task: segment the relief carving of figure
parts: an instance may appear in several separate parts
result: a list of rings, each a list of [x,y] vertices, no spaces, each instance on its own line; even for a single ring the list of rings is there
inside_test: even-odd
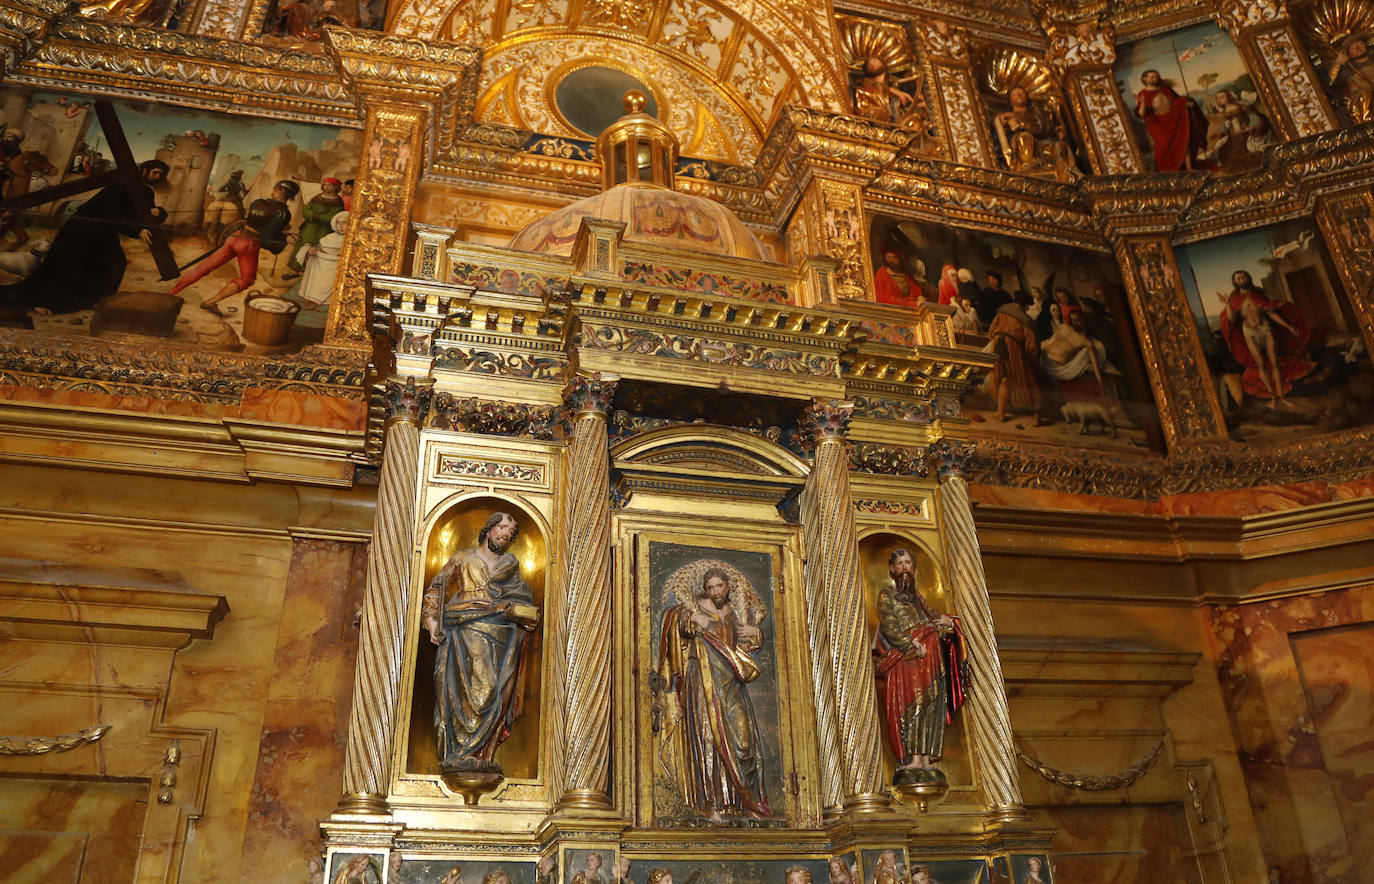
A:
[[[943,756],[945,727],[963,704],[967,665],[958,619],[932,611],[916,587],[916,562],[910,550],[897,548],[889,556],[889,574],[893,582],[880,591],[878,602],[879,627],[873,645],[877,673],[882,680],[887,739],[899,762],[893,783],[943,780],[945,775],[931,764]]]
[[[844,16],[839,19],[842,46],[850,65],[851,92],[855,115],[885,123],[895,123],[911,131],[913,137],[905,150],[909,155],[930,156],[940,153],[939,141],[922,86],[923,75],[905,32],[889,23]]]
[[[664,764],[672,773],[683,802],[717,824],[726,814],[765,818],[773,815],[764,788],[764,754],[749,686],[761,673],[752,655],[762,646],[764,605],[743,574],[722,562],[702,560],[682,567],[669,579],[669,589],[678,601],[664,612],[660,637],[658,679],[665,692]]]
[[[507,550],[519,532],[511,514],[499,512],[491,514],[478,536],[477,547],[456,551],[428,586],[423,599],[422,623],[438,650],[434,673],[436,697],[434,719],[441,771],[500,769],[491,759],[499,744],[509,736],[512,724],[520,715],[527,635],[539,625],[539,614],[530,587],[520,574],[519,559]]]
[[[1314,66],[1324,74],[1333,106],[1350,123],[1359,125],[1374,120],[1374,56],[1370,52],[1369,42],[1374,36],[1374,5],[1358,0],[1317,0],[1301,7],[1295,14],[1295,23],[1313,57]]]

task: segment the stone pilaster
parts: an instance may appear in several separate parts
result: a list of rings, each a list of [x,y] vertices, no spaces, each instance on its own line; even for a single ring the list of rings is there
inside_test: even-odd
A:
[[[942,440],[931,446],[931,455],[939,475],[938,514],[953,607],[959,617],[976,669],[963,712],[968,729],[975,779],[982,790],[993,822],[1006,823],[1027,819],[1016,767],[1017,757],[1011,729],[1007,700],[987,588],[964,469],[971,445]]]
[[[823,771],[823,796],[828,807],[837,798],[845,810],[872,811],[887,808],[879,733],[879,726],[855,519],[849,479],[849,458],[844,435],[853,410],[853,402],[818,399],[807,410],[801,428],[813,447],[813,467],[801,496],[801,513],[806,551],[805,575],[809,605],[814,619],[816,603],[823,605],[824,635],[813,647],[813,655],[827,654],[824,667],[817,667],[816,678],[831,680],[830,697],[824,689],[818,690],[818,713],[823,759],[838,749],[839,771]],[[825,732],[833,719],[833,737]],[[838,790],[831,781],[838,774]]]
[[[415,485],[419,454],[420,427],[428,408],[433,381],[391,377],[386,382],[385,396],[387,411],[382,464],[364,602],[354,693],[345,753],[344,792],[338,811],[345,813],[385,813],[395,729],[398,692],[412,592],[409,583],[415,524]]]
[[[566,652],[564,678],[564,790],[559,803],[568,808],[608,808],[612,678],[612,604],[610,497],[607,417],[618,379],[613,376],[573,376],[565,395],[572,422],[572,439],[569,451],[569,498],[564,510],[567,571],[564,632]]]

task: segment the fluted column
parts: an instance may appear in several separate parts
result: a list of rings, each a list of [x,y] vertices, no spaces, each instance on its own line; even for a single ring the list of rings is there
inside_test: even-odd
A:
[[[853,410],[852,402],[818,399],[805,412],[802,429],[814,445],[814,463],[800,502],[807,559],[805,567],[809,601],[818,594],[823,603],[829,669],[833,690],[834,742],[839,750],[839,791],[844,809],[862,811],[887,808],[875,692],[853,505],[850,492],[848,451],[843,436]]]
[[[610,494],[607,416],[618,378],[599,375],[573,377],[565,396],[573,421],[569,471],[569,498],[564,509],[567,571],[564,632],[566,641],[564,742],[565,752],[563,806],[575,808],[608,808],[612,642]]]
[[[941,440],[930,448],[940,479],[938,497],[939,522],[944,541],[946,566],[955,607],[976,668],[963,713],[968,727],[975,776],[984,793],[993,820],[1010,823],[1027,818],[1019,781],[1005,688],[967,482],[962,475],[969,452],[968,446]]]
[[[344,792],[338,811],[348,813],[387,813],[386,792],[390,775],[389,764],[395,732],[395,719],[411,594],[409,583],[414,536],[416,467],[418,463],[420,426],[428,407],[434,380],[391,377],[385,382],[387,415],[380,480],[369,559],[354,690],[345,755]]]

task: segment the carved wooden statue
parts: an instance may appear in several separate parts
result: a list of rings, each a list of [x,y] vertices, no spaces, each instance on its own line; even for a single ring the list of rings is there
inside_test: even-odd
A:
[[[436,694],[435,723],[441,771],[500,770],[491,758],[521,712],[521,687],[528,633],[538,627],[539,615],[530,588],[520,574],[518,559],[507,550],[519,531],[513,516],[499,512],[491,514],[478,536],[477,547],[457,551],[429,584],[423,603],[423,624],[439,649],[434,672]]]

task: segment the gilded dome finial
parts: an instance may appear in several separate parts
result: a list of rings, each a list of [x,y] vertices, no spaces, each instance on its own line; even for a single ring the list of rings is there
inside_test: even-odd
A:
[[[645,93],[637,89],[631,89],[624,94],[622,101],[622,106],[627,114],[635,114],[642,113],[647,103],[647,97]]]

